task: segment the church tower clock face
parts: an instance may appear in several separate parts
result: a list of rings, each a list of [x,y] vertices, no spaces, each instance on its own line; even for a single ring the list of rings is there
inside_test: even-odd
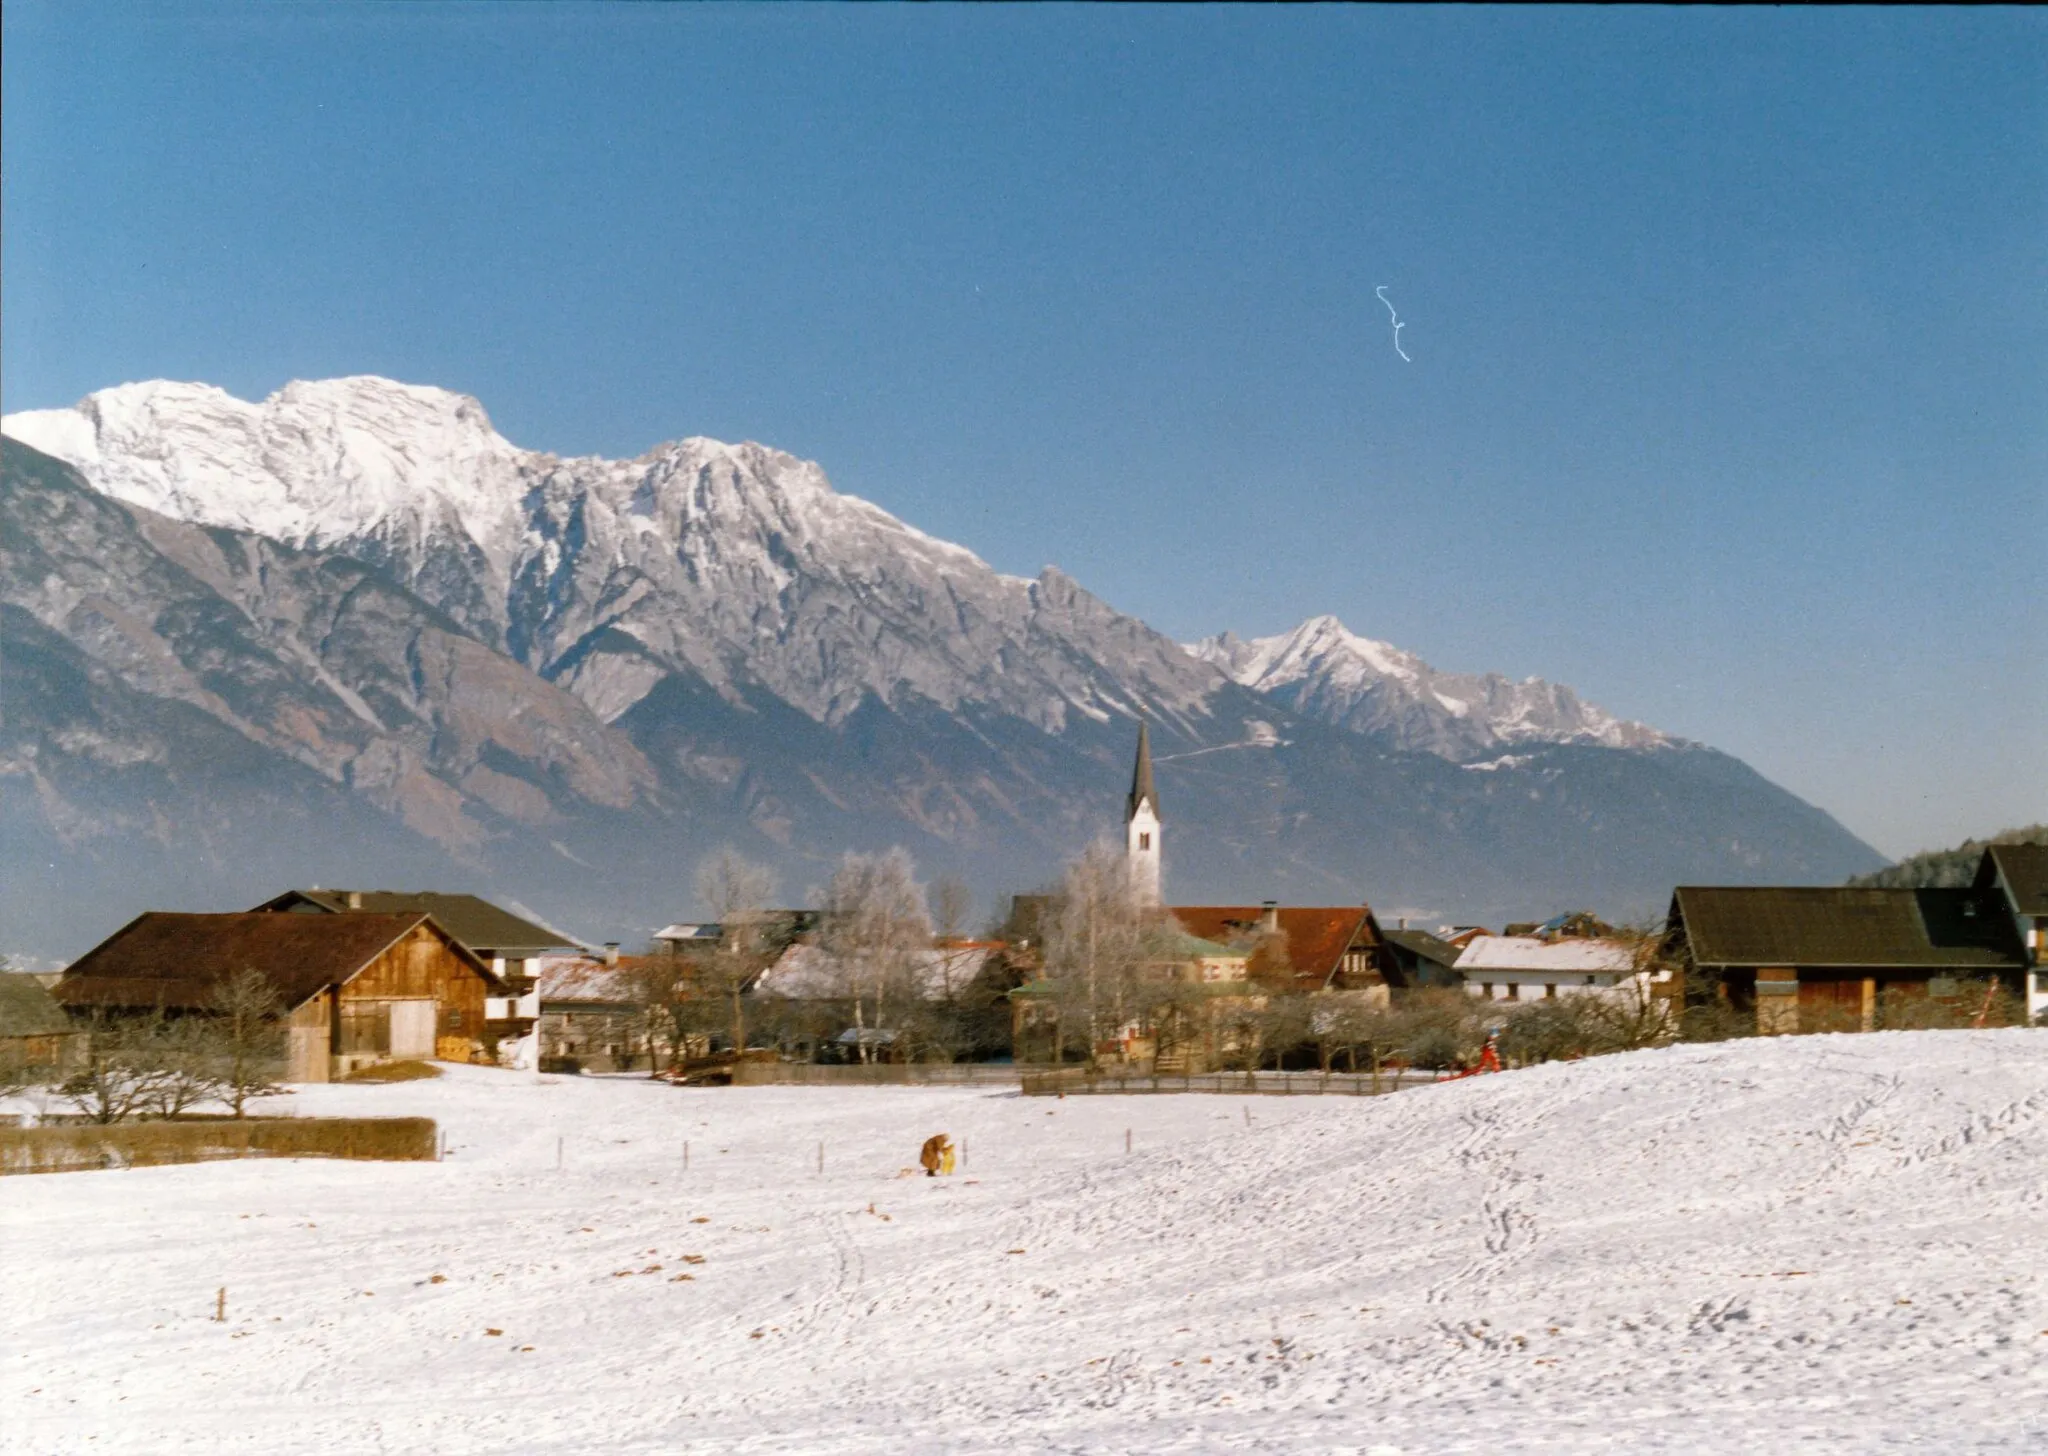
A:
[[[1132,786],[1127,801],[1126,824],[1126,856],[1133,892],[1142,903],[1156,905],[1162,902],[1162,826],[1150,752],[1148,725],[1141,721]]]

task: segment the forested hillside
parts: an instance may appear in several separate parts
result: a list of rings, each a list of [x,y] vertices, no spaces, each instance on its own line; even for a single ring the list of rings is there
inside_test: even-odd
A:
[[[1850,878],[1846,883],[1851,886],[1913,888],[1960,887],[1971,883],[1985,847],[1995,844],[2048,844],[2048,825],[2036,824],[1997,833],[1985,839],[1972,839],[1955,848],[1920,852],[1881,870]]]

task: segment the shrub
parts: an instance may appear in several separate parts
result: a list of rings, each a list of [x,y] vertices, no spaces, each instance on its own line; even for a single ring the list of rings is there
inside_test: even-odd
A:
[[[433,1119],[216,1118],[167,1122],[0,1128],[0,1173],[35,1173],[180,1163],[255,1156],[399,1160],[433,1160],[438,1153],[438,1129]]]

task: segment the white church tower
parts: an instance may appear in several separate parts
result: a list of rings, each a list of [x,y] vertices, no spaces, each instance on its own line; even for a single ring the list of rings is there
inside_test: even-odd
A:
[[[1126,856],[1133,893],[1141,904],[1157,906],[1162,900],[1161,820],[1150,752],[1148,725],[1141,720],[1133,782],[1127,803],[1126,826]]]

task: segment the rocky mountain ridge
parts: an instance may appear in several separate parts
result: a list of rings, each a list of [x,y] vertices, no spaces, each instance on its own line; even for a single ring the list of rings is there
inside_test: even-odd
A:
[[[1434,753],[1461,763],[1531,743],[1574,743],[1625,749],[1668,747],[1679,741],[1642,723],[1623,720],[1578,698],[1572,689],[1534,678],[1512,681],[1495,672],[1483,675],[1439,672],[1413,653],[1351,632],[1335,616],[1310,617],[1288,633],[1244,641],[1227,632],[1189,645],[1190,653],[1218,667],[1236,681],[1311,717],[1375,737],[1395,747]]]

